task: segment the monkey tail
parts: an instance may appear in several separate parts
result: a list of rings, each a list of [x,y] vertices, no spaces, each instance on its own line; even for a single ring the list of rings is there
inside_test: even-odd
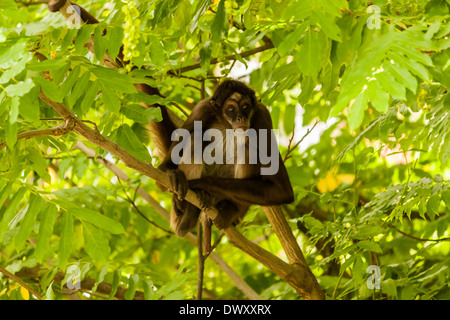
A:
[[[148,108],[155,108],[157,107],[161,109],[162,120],[159,122],[151,120],[148,126],[147,126],[150,133],[151,139],[154,143],[156,147],[156,154],[162,161],[168,153],[171,145],[171,136],[173,131],[182,125],[176,123],[180,121],[175,121],[176,119],[171,117],[170,112],[166,106],[158,104],[150,105],[144,105]],[[158,89],[150,86],[146,84],[134,84],[137,90],[145,93],[149,95],[155,95],[162,96]]]
[[[172,142],[171,139],[172,134],[178,127],[171,118],[169,114],[168,110],[166,106],[158,105],[161,111],[162,121],[158,122],[152,120],[148,126],[150,132],[151,138],[154,143],[156,147],[156,154],[161,160],[165,158],[169,151]]]

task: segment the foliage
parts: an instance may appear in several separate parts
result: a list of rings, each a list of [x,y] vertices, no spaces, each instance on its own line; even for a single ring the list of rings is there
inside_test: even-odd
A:
[[[39,3],[7,0],[0,3],[0,143],[4,142],[0,151],[0,293],[0,299],[37,299],[62,299],[78,281],[94,280],[90,289],[81,293],[85,299],[110,298],[124,289],[121,298],[182,299],[196,296],[197,248],[170,233],[168,223],[135,191],[141,186],[165,208],[170,208],[170,194],[159,192],[154,181],[116,163],[130,178],[130,185],[120,180],[113,172],[77,147],[78,136],[74,132],[58,137],[47,135],[25,139],[22,133],[51,128],[61,123],[59,115],[38,97],[40,90],[54,102],[61,102],[82,119],[135,156],[157,166],[159,159],[152,153],[151,141],[142,125],[161,118],[157,108],[145,109],[140,103],[168,105],[181,118],[223,77],[238,77],[250,84],[270,109],[275,128],[280,129],[279,143],[296,194],[296,202],[285,207],[290,223],[328,299],[450,299],[449,281],[450,145],[450,0],[380,0],[368,1],[258,0],[206,0],[78,1],[101,22],[77,27]],[[266,269],[222,239],[215,251],[264,299],[297,299],[295,291]],[[240,228],[247,238],[262,241],[258,244],[282,257],[282,249],[259,208],[254,207]],[[205,286],[213,298],[246,298],[209,258],[205,266]],[[113,60],[119,55],[121,44],[128,64],[126,70],[107,68],[102,62],[106,51]],[[163,97],[145,95],[135,90],[135,83],[146,83],[159,89]],[[368,266],[379,265],[381,290],[374,286]],[[112,156],[89,142],[83,141],[97,156],[116,162]],[[320,122],[295,150],[294,145],[315,121]],[[109,283],[113,291],[103,292],[100,283]],[[86,48],[93,36],[93,54]]]

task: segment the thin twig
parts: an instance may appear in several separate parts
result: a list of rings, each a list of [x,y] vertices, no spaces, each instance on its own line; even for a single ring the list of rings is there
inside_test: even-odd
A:
[[[118,181],[122,188],[124,192],[127,199],[124,200],[126,200],[130,203],[137,213],[145,220],[154,226],[163,231],[170,234],[174,234],[175,233],[170,230],[166,229],[160,226],[154,222],[152,221],[142,213],[140,209],[136,205],[134,200],[130,198],[128,194],[121,181],[120,177],[119,177],[116,175],[118,179]]]
[[[211,247],[211,250],[208,252],[203,256],[203,260],[205,261],[218,245],[223,237],[224,237],[225,234],[222,232]]]
[[[405,236],[415,240],[420,241],[427,242],[425,241],[437,242],[446,241],[450,241],[450,237],[438,239],[435,239],[421,238],[408,234],[400,230],[396,227],[391,224],[389,224],[389,226],[395,229],[400,233]]]
[[[52,117],[54,118],[40,118],[41,121],[64,121],[64,119],[62,118]],[[94,122],[90,120],[84,120],[80,119],[81,121],[85,123],[89,123],[93,125],[95,130],[98,131],[97,126],[98,125]]]
[[[239,59],[239,57],[244,58],[255,54],[261,52],[274,48],[274,46],[272,42],[267,41],[265,44],[259,47],[243,52],[239,54],[233,54],[225,56],[225,59],[230,61]],[[198,69],[201,67],[201,63],[199,63],[188,66],[179,68],[176,72],[174,71],[169,71],[168,74],[171,75],[175,75],[179,74]],[[210,60],[210,65],[216,64],[220,62],[218,58],[214,58]]]
[[[299,144],[302,143],[305,138],[313,131],[317,124],[318,124],[319,120],[316,120],[316,121],[312,127],[308,129],[305,135],[291,148],[290,149],[290,145],[294,135],[294,132],[292,135],[291,140],[290,138],[288,149],[284,157],[283,162],[284,162],[289,158],[290,152],[291,154],[293,150],[298,147]]]

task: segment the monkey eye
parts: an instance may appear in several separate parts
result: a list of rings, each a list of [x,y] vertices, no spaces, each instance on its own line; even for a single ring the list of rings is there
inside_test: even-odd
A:
[[[226,109],[230,112],[233,112],[234,111],[234,107],[228,107],[228,109]]]
[[[248,103],[247,105],[246,103],[243,107],[243,110],[247,110],[249,107]]]

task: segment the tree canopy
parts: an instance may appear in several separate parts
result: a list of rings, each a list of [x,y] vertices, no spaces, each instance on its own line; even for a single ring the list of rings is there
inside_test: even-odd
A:
[[[76,1],[83,8],[61,1],[13,0],[0,0],[0,299],[192,299],[198,295],[199,265],[203,271],[203,296],[212,299],[309,299],[311,286],[298,283],[317,281],[326,299],[449,299],[450,205],[450,0],[213,0],[170,0]],[[226,77],[246,82],[269,109],[277,133],[280,152],[294,188],[295,202],[280,208],[287,222],[289,240],[282,239],[269,208],[252,206],[241,225],[223,233],[213,227],[214,252],[199,260],[196,233],[177,239],[168,223],[172,194],[160,191],[155,184],[167,178],[156,169],[160,161],[146,126],[151,121],[161,121],[160,105],[166,105],[181,124],[197,102],[211,95],[213,88]]]

